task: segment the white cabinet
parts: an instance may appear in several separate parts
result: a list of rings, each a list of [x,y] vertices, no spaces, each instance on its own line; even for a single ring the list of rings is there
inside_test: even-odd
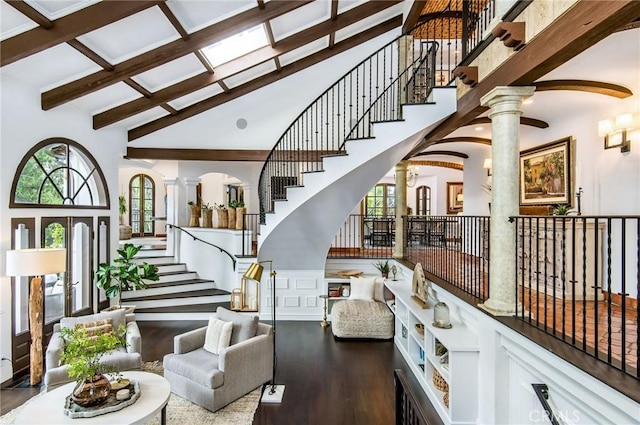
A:
[[[478,369],[479,347],[477,335],[462,323],[452,321],[452,329],[441,329],[433,326],[433,306],[432,302],[429,309],[423,309],[411,299],[411,283],[404,281],[386,281],[386,286],[395,295],[395,305],[393,309],[395,313],[395,343],[445,424],[476,424],[478,416],[478,399],[479,373]],[[441,377],[438,384],[434,384],[434,377],[438,373]],[[419,327],[423,329],[421,334]]]

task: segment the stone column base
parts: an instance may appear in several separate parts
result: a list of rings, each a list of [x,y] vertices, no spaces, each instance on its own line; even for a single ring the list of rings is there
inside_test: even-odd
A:
[[[516,306],[513,304],[494,300],[490,298],[484,303],[478,304],[478,307],[482,309],[495,316],[514,316],[516,312]],[[518,311],[521,311],[521,307],[522,306],[518,305]]]

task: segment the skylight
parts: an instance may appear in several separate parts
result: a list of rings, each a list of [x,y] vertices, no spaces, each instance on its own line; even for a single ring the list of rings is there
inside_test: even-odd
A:
[[[213,67],[220,65],[234,59],[265,46],[269,44],[269,42],[263,25],[259,25],[211,45],[206,47],[201,50]]]

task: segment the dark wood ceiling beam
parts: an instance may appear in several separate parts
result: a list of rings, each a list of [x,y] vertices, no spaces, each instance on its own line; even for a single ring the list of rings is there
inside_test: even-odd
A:
[[[114,69],[113,65],[89,48],[79,41],[74,39],[67,42],[68,46],[69,45],[103,68],[104,70],[111,71]]]
[[[213,74],[215,72],[213,68],[208,60],[200,50],[194,52],[194,53],[199,60],[206,69],[209,74]]]
[[[540,81],[532,83],[536,88],[536,92],[560,90],[580,91],[610,96],[622,99],[633,95],[633,92],[626,87],[615,84],[597,81],[583,80],[548,80],[546,81]]]
[[[453,143],[473,143],[487,145],[491,145],[492,142],[491,139],[475,137],[453,137],[449,138],[445,138],[437,141],[433,143],[433,145]]]
[[[184,160],[188,161],[192,160],[211,161],[253,161],[264,162],[270,152],[269,150],[226,150],[204,149],[179,149],[157,148],[142,148],[128,147],[126,157],[128,159],[168,160]]]
[[[176,109],[167,104],[164,104],[160,106],[172,115],[176,115],[178,112]]]
[[[402,29],[403,34],[407,32],[413,28],[418,22],[426,4],[427,4],[427,0],[414,0],[408,13]]]
[[[225,93],[229,93],[231,89],[228,87],[224,81],[218,81],[218,83]]]
[[[409,165],[430,166],[435,167],[439,167],[453,169],[463,171],[464,167],[463,164],[444,161],[420,160],[411,160]]]
[[[330,19],[335,21],[337,19],[338,13],[338,0],[331,0],[331,4]]]
[[[115,65],[114,72],[100,71],[42,93],[42,109],[47,110],[116,83],[130,77],[149,70],[189,54],[195,51],[296,9],[312,1],[312,0],[272,0],[265,4],[265,9],[253,8],[201,30],[193,33],[187,41],[179,39]]]
[[[165,16],[180,35],[183,41],[187,41],[190,37],[189,33],[188,33],[180,22],[170,9],[166,3],[162,3],[159,7]]]
[[[2,54],[0,58],[0,66],[4,66],[59,44],[72,40],[77,37],[164,2],[164,0],[148,1],[144,0],[103,1],[87,7],[68,15],[55,20],[51,28],[40,27],[30,30],[0,42],[0,50]],[[22,2],[7,2],[25,14],[25,12],[16,6]]]
[[[286,66],[279,71],[275,71],[255,79],[249,82],[234,88],[230,92],[217,95],[182,109],[176,116],[164,117],[145,124],[139,127],[129,130],[128,135],[129,142],[198,114],[252,92],[318,63],[344,51],[348,50],[398,27],[402,25],[402,16],[398,15],[374,27],[342,41],[336,44],[333,49],[325,49]]]
[[[123,82],[128,85],[133,89],[137,91],[142,94],[145,98],[151,97],[152,93],[144,87],[129,77],[128,79],[124,80]]]
[[[550,127],[547,122],[540,120],[528,117],[520,116],[520,124],[538,128],[543,129]],[[488,117],[478,117],[468,122],[465,126],[470,126],[484,124],[491,124],[491,119]]]
[[[433,151],[426,151],[418,153],[416,156],[424,156],[437,155],[452,156],[461,158],[466,159],[470,157],[467,154],[455,151],[441,150],[435,150]],[[416,162],[413,158],[410,162]]]
[[[429,146],[433,141],[441,139],[483,113],[487,108],[480,105],[480,99],[496,86],[527,86],[611,34],[621,27],[635,20],[640,14],[640,2],[633,0],[623,0],[611,2],[589,1],[582,0],[578,2],[530,41],[523,49],[512,55],[498,68],[485,77],[477,86],[459,99],[457,103],[457,111],[427,135],[424,141],[420,143],[410,152],[409,157]]]
[[[99,129],[164,103],[186,95],[194,91],[223,80],[253,66],[275,59],[280,55],[294,50],[338,30],[379,12],[398,3],[397,1],[375,1],[366,3],[339,15],[336,21],[329,20],[290,36],[276,43],[276,47],[267,46],[216,67],[213,76],[200,74],[155,92],[150,99],[136,99],[93,116],[93,129]]]

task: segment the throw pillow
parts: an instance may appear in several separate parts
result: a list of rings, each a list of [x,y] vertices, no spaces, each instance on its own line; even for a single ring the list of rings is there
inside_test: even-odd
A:
[[[351,288],[351,292],[348,300],[360,300],[373,301],[375,277],[360,278],[356,277],[350,277]]]
[[[126,317],[124,309],[116,310],[105,312],[84,316],[74,317],[65,317],[60,320],[60,327],[65,328],[63,327],[71,328],[75,326],[76,324],[90,322],[105,319],[112,319],[112,327],[115,329],[119,329],[120,325],[126,326]]]
[[[103,319],[89,322],[80,323],[76,323],[74,327],[77,329],[80,328],[85,328],[89,341],[89,345],[95,345],[95,341],[96,341],[99,334],[103,334],[112,333],[113,329],[112,324],[112,318]]]
[[[217,318],[224,321],[228,321],[233,323],[233,330],[230,345],[233,345],[256,336],[258,327],[258,316],[250,316],[228,310],[222,307],[217,307],[216,314]]]
[[[373,299],[376,301],[381,302],[385,302],[384,293],[384,285],[385,279],[382,277],[377,277],[375,278]]]
[[[204,349],[214,354],[219,355],[223,349],[229,347],[233,328],[233,323],[220,320],[212,316],[209,321],[205,336]]]

